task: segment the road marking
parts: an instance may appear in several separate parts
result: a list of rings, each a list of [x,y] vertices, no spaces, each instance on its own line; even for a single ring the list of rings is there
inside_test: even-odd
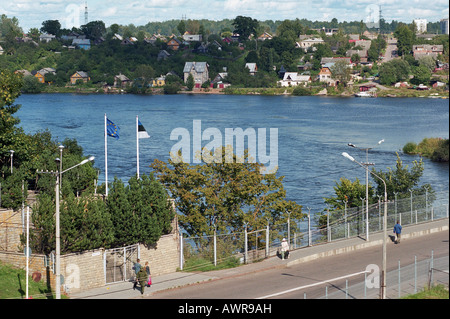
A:
[[[295,291],[315,286],[322,285],[326,283],[330,283],[330,282],[339,280],[359,275],[366,273],[369,273],[369,271],[363,271],[339,277],[338,277],[327,280],[299,287],[294,288],[276,293],[264,296],[255,299],[265,299],[277,296]]]

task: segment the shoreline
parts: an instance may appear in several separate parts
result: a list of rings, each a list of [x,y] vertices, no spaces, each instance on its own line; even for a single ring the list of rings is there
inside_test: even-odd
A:
[[[293,88],[234,88],[226,90],[227,89],[214,89],[210,88],[206,89],[195,89],[191,91],[180,90],[175,94],[196,95],[251,95],[274,96],[301,96],[292,94]],[[449,99],[449,91],[445,91],[433,89],[421,91],[410,89],[405,89],[389,88],[384,90],[379,90],[376,97],[365,97],[368,98],[432,98]],[[122,90],[106,91],[102,89],[90,88],[78,88],[70,89],[66,88],[46,90],[36,93],[21,93],[24,94],[67,94],[98,94],[113,95],[134,94],[136,93],[128,93]],[[303,96],[342,97],[356,97],[354,92],[347,90],[343,92],[333,92],[330,94],[327,90],[324,94],[323,89],[317,93],[305,95]],[[163,91],[159,88],[147,93],[143,93],[140,95],[164,95]]]

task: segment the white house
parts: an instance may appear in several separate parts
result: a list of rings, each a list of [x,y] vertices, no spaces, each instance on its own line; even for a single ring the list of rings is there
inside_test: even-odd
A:
[[[251,75],[255,75],[257,71],[257,67],[256,63],[246,63],[245,66],[245,68],[248,68]]]
[[[299,42],[297,42],[297,47],[302,49],[306,52],[310,47],[312,47],[317,44],[323,44],[324,42],[324,40],[320,38],[309,38],[311,39],[306,39]]]
[[[300,75],[296,72],[285,72],[283,79],[283,80],[278,81],[278,84],[282,87],[298,86],[301,85],[305,86],[310,83],[311,83],[311,76],[307,75]]]

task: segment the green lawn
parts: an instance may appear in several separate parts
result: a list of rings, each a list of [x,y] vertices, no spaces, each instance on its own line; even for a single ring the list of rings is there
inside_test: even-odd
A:
[[[402,298],[403,299],[449,299],[449,292],[448,288],[443,285],[438,285],[429,289],[425,289],[422,291],[416,294],[409,295]]]

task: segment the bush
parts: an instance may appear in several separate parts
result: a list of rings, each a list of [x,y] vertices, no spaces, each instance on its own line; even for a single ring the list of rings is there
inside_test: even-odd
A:
[[[408,142],[403,148],[403,152],[406,154],[415,154],[416,152],[417,144],[413,142]]]
[[[292,95],[299,96],[307,96],[311,95],[311,91],[309,89],[299,86],[298,86],[293,90]]]

